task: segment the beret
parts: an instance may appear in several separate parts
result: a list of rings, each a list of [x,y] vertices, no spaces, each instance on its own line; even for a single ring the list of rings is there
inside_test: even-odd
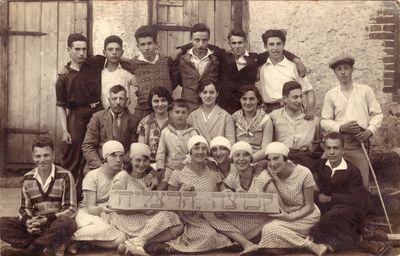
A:
[[[130,155],[131,159],[134,155],[138,155],[150,157],[151,153],[149,146],[143,143],[132,143],[130,147]]]
[[[103,159],[105,159],[110,155],[116,152],[120,152],[124,153],[124,148],[122,144],[118,141],[114,140],[110,140],[103,144],[102,149],[102,153]]]
[[[284,144],[280,142],[270,142],[265,149],[265,153],[266,157],[267,155],[272,153],[279,154],[283,155],[287,157],[289,153],[289,148]]]
[[[214,138],[213,138],[210,143],[210,148],[212,148],[217,146],[221,146],[226,147],[229,151],[231,150],[231,146],[229,140],[226,138],[222,136],[218,136]]]
[[[190,152],[193,146],[198,143],[203,143],[207,145],[207,148],[209,148],[209,145],[206,139],[202,136],[198,135],[195,135],[193,136],[189,139],[187,145],[189,153]]]
[[[238,141],[240,142],[236,142],[232,147],[231,153],[231,157],[236,151],[243,151],[247,152],[251,155],[253,152],[251,145],[247,142],[243,141]]]
[[[333,57],[329,62],[329,67],[332,69],[334,69],[336,65],[344,63],[348,63],[349,64],[354,65],[355,61],[354,57],[353,57],[349,54],[344,54]]]

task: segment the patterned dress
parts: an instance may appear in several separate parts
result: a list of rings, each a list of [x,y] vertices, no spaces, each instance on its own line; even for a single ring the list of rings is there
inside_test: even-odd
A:
[[[229,239],[212,228],[204,218],[202,213],[182,212],[180,216],[185,225],[183,233],[176,239],[166,242],[169,244],[175,249],[181,252],[190,252],[190,253],[207,251],[224,248],[233,245]],[[217,185],[222,181],[221,175],[218,171],[208,167],[205,173],[200,176],[186,166],[180,171],[175,171],[172,173],[168,183],[169,184],[175,187],[180,188],[183,184],[192,185],[195,191],[206,192],[210,191],[210,192],[219,190]]]
[[[108,223],[108,217],[89,214],[87,210],[86,195],[85,193],[84,197],[79,206],[75,220],[77,224],[77,230],[74,235],[74,239],[80,241],[111,241],[115,240],[124,234]],[[108,204],[109,196],[109,191],[111,187],[111,180],[101,172],[101,167],[88,172],[83,181],[82,188],[83,192],[96,192],[96,205]]]
[[[259,248],[297,248],[306,247],[311,244],[311,241],[305,238],[309,233],[311,228],[320,220],[320,212],[317,206],[314,204],[314,211],[306,216],[290,222],[285,220],[275,219],[263,227],[262,231],[261,240],[259,244]],[[312,175],[309,169],[300,165],[295,165],[294,169],[290,176],[284,179],[280,179],[276,174],[270,172],[270,174],[281,198],[280,206],[282,210],[289,214],[300,210],[305,204],[305,199],[303,193],[304,189],[313,187],[315,183]]]
[[[177,213],[166,211],[159,211],[161,212],[143,213],[138,212],[127,215],[127,214],[112,213],[110,222],[118,229],[125,233],[130,239],[127,241],[143,246],[147,240],[157,235],[168,228],[179,225],[181,222]],[[150,190],[144,183],[143,178],[134,178],[125,171],[123,170],[115,176],[112,183],[123,183],[128,191],[137,191]]]

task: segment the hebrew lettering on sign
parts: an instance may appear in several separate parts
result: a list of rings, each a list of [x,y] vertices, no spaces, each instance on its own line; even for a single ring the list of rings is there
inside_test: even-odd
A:
[[[279,213],[278,195],[275,193],[245,193],[223,192],[198,192],[192,191],[188,192],[174,191],[138,191],[116,190],[111,190],[109,204],[112,209],[125,211],[156,210],[186,211],[207,212],[242,212],[265,213]]]

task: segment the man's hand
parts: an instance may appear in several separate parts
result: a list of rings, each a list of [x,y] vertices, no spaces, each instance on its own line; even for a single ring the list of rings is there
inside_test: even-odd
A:
[[[307,108],[305,114],[304,119],[307,120],[313,120],[315,117],[315,109],[313,108],[309,108],[311,107]]]
[[[297,58],[292,61],[295,63],[297,71],[299,75],[299,76],[304,77],[305,77],[307,73],[307,69],[300,59]]]
[[[66,132],[63,132],[62,138],[62,142],[66,142],[64,143],[70,144],[72,143],[72,139],[71,136],[68,131],[64,131]]]
[[[372,132],[369,130],[367,129],[363,131],[358,133],[353,137],[357,138],[355,139],[360,142],[360,143],[365,141],[369,139],[372,135]]]
[[[361,129],[357,122],[358,121],[350,121],[346,123],[341,125],[339,131],[340,129],[340,132],[355,134],[360,133],[361,131]]]
[[[28,233],[32,234],[33,235],[40,235],[41,231],[40,228],[41,227],[36,224],[34,226],[34,222],[37,220],[32,218],[26,221],[26,225]]]
[[[320,193],[319,195],[319,199],[318,197],[320,203],[324,203],[322,204],[329,203],[331,200],[331,196],[328,196],[322,193]]]

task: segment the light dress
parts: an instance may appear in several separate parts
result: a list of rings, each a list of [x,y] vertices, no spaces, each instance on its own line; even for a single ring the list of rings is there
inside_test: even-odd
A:
[[[299,219],[292,221],[287,221],[278,219],[274,219],[263,227],[262,231],[261,240],[259,244],[259,248],[303,248],[309,246],[312,241],[305,238],[309,233],[311,228],[320,220],[320,210],[314,203],[314,211],[311,213]],[[315,184],[311,171],[306,167],[299,165],[294,165],[294,169],[290,176],[284,179],[279,178],[276,174],[269,172],[277,190],[281,198],[280,206],[282,210],[289,214],[300,210],[305,204],[305,199],[303,194],[304,188],[312,188]],[[290,160],[289,163],[293,164]]]
[[[115,212],[111,214],[110,222],[119,230],[120,230],[126,234],[128,238],[128,242],[132,242],[134,244],[144,246],[147,241],[167,229],[181,224],[179,215],[174,212],[166,211],[151,211],[150,213],[140,212],[136,212],[129,214],[119,214]],[[114,178],[112,183],[124,184],[127,191],[141,191],[150,190],[144,183],[143,178],[134,178],[124,170],[121,170]]]
[[[203,213],[187,212],[181,212],[180,215],[181,219],[185,225],[183,233],[177,238],[168,242],[169,245],[180,252],[188,252],[192,253],[197,252],[202,252],[224,248],[232,245],[231,241],[226,237],[218,232],[213,228],[209,224],[203,217]],[[168,182],[169,185],[179,188],[184,184],[193,186],[195,191],[208,192],[218,191],[218,184],[222,182],[222,180],[220,172],[207,166],[207,171],[200,176],[193,171],[186,165],[181,171],[173,171]]]
[[[77,226],[77,230],[74,234],[74,240],[81,241],[111,241],[115,240],[124,234],[108,223],[108,218],[109,214],[102,214],[102,218],[101,216],[89,214],[87,210],[86,195],[84,192],[84,197],[79,206],[75,219]],[[100,171],[101,167],[88,172],[83,180],[82,187],[83,192],[91,191],[96,193],[96,205],[108,204],[109,196],[109,191],[111,187],[111,183],[112,179],[109,178]]]

